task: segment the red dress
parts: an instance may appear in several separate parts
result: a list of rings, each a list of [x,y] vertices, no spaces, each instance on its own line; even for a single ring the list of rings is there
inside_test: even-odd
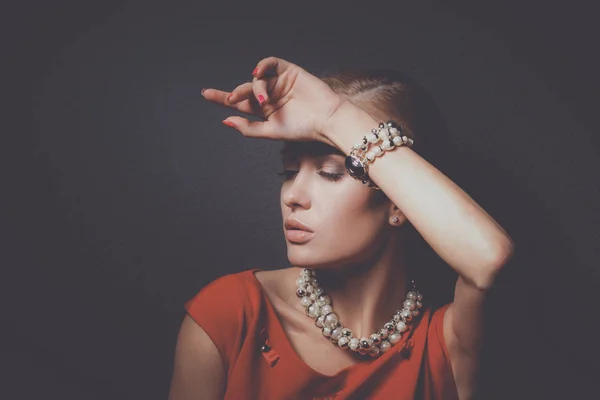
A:
[[[224,276],[210,283],[185,304],[186,311],[206,332],[219,350],[228,372],[225,399],[230,400],[258,399],[262,400],[299,399],[413,399],[458,399],[456,388],[443,335],[443,316],[448,304],[434,311],[424,308],[420,316],[414,319],[400,341],[381,356],[371,362],[352,365],[331,376],[319,373],[304,363],[293,349],[267,296],[254,274],[258,268]]]

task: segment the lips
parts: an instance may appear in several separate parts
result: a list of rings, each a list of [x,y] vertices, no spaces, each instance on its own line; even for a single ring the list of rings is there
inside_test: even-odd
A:
[[[291,218],[287,218],[284,223],[285,231],[285,235],[288,241],[289,242],[297,245],[309,242],[313,237],[314,233],[310,227],[298,220]]]
[[[289,218],[285,220],[284,224],[284,228],[287,230],[299,230],[309,232],[313,232],[313,230],[308,226],[300,221],[296,219],[291,219]]]

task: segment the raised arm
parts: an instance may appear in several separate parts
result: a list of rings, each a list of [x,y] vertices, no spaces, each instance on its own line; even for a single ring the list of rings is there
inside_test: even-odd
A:
[[[456,385],[461,399],[471,398],[474,390],[481,338],[483,300],[497,273],[513,254],[513,242],[503,228],[463,190],[445,175],[409,147],[399,147],[378,158],[369,167],[369,176],[385,193],[442,259],[459,274],[455,289],[454,300],[444,316],[444,336],[449,353]],[[350,102],[343,102],[331,118],[324,133],[328,139],[347,155],[354,144],[381,121],[374,120],[370,115]]]
[[[220,400],[224,397],[226,382],[226,372],[220,355],[215,345],[205,332],[193,319],[186,315],[181,325],[176,346],[174,367],[168,400],[175,400]]]
[[[369,174],[372,179],[401,211],[439,256],[470,284],[483,291],[490,287],[497,272],[512,253],[513,243],[502,227],[464,191],[444,174],[408,147],[399,147],[376,159],[370,166]],[[363,110],[349,102],[345,102],[333,116],[328,126],[326,135],[339,149],[348,154],[352,146],[381,122],[374,119]]]

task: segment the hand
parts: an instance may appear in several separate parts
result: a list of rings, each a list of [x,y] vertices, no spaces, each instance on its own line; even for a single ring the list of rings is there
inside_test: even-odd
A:
[[[239,116],[230,116],[222,122],[240,131],[244,136],[279,140],[302,141],[319,141],[332,145],[331,141],[326,137],[324,128],[331,117],[345,100],[342,96],[338,95],[323,81],[296,65],[277,57],[269,57],[260,61],[253,73],[254,77],[252,82],[247,82],[237,87],[230,93],[215,89],[204,89],[203,94],[206,99],[214,103],[231,108],[246,114],[259,117],[263,121],[251,121]]]

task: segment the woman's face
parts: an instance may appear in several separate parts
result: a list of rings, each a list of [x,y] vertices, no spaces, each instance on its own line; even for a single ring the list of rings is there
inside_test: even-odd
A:
[[[342,153],[327,145],[319,143],[303,144],[287,143],[282,152],[283,176],[280,199],[282,211],[284,234],[286,239],[288,259],[292,265],[311,268],[328,267],[338,267],[348,263],[360,262],[370,257],[384,245],[391,230],[388,224],[390,209],[390,201],[384,196],[351,177],[347,172],[344,165],[345,157]],[[286,229],[286,220],[298,220],[313,232]]]

